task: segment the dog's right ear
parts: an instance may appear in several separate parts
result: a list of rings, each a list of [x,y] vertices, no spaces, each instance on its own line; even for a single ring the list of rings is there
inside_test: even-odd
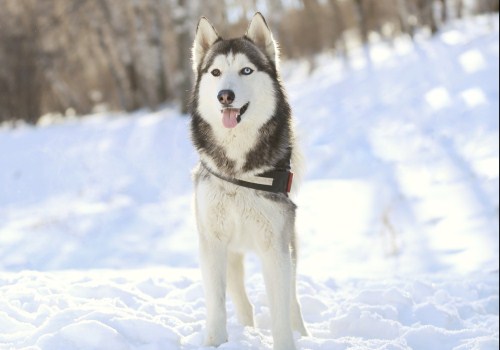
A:
[[[198,23],[195,37],[192,49],[192,53],[193,69],[195,73],[202,62],[205,55],[211,46],[217,41],[221,39],[219,35],[215,29],[209,21],[205,17],[201,17]]]

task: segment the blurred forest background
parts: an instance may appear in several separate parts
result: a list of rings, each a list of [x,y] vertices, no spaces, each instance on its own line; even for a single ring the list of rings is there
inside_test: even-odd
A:
[[[315,54],[326,51],[343,56],[348,61],[351,49],[370,42],[383,40],[390,43],[397,37],[405,36],[412,39],[417,35],[434,35],[444,23],[462,17],[499,11],[499,0],[208,0],[202,1],[170,0],[0,0],[0,122],[22,120],[35,125],[44,113],[85,114],[101,109],[116,109],[130,111],[145,107],[152,110],[167,102],[179,103],[185,112],[192,79],[190,50],[197,22],[201,15],[208,17],[222,36],[238,36],[244,33],[249,19],[258,10],[265,15],[281,48],[283,59],[306,58],[313,64]]]

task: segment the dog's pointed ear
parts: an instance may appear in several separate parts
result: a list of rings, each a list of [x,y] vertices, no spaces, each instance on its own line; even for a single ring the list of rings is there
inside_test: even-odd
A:
[[[278,63],[279,54],[277,45],[269,28],[263,16],[260,12],[257,12],[252,19],[250,23],[246,32],[245,36],[258,46],[277,66]]]
[[[211,46],[217,41],[221,39],[221,38],[215,29],[209,21],[205,17],[201,17],[198,23],[194,41],[192,49],[192,55],[193,69],[195,73],[202,62],[205,55]]]

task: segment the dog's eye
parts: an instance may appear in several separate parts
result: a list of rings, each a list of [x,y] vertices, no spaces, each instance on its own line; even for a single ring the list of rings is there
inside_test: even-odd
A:
[[[241,74],[245,75],[249,75],[253,73],[254,71],[254,70],[248,67],[243,68],[240,72],[241,72]]]
[[[221,75],[221,71],[218,69],[213,69],[211,72],[212,75],[216,77],[220,76]]]

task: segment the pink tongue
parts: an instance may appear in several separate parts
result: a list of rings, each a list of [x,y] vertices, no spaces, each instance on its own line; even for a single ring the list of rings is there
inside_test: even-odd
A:
[[[229,128],[234,128],[238,123],[237,118],[239,114],[239,109],[235,108],[227,108],[222,111],[222,120],[224,127]]]

